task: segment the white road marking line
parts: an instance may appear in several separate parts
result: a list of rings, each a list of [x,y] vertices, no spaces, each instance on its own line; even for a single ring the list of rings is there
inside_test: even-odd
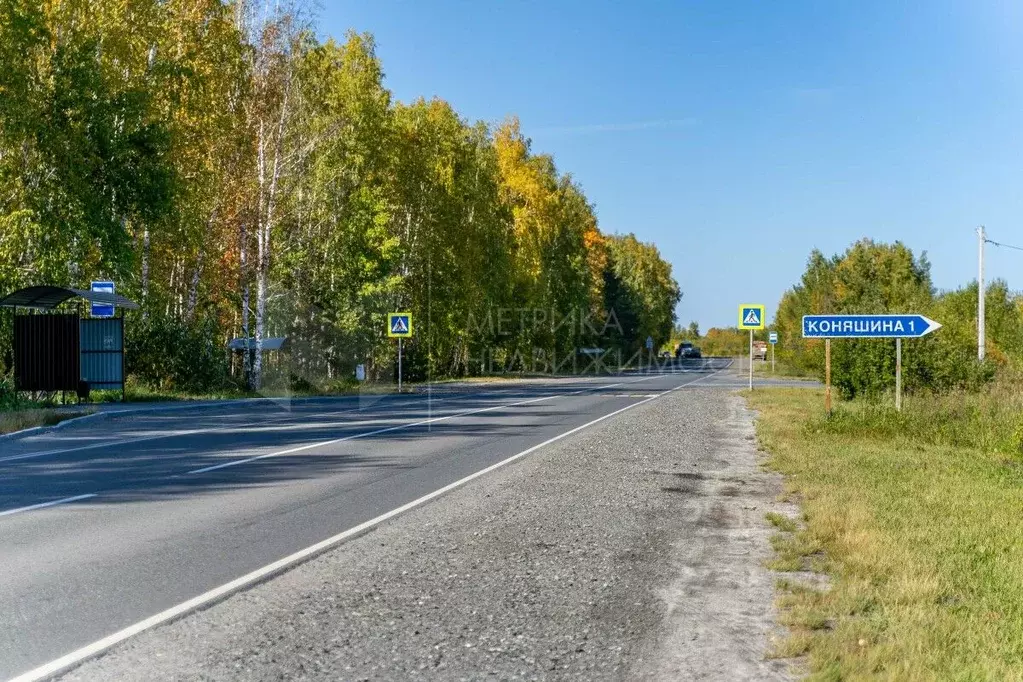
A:
[[[0,463],[87,450],[122,445],[131,445],[155,440],[217,432],[250,427],[255,427],[264,424],[269,420],[265,420],[228,425],[162,433],[154,435],[131,438],[108,440],[87,445],[14,455],[0,458]],[[316,413],[306,416],[310,418],[317,417],[340,415],[358,411],[358,408],[346,410]],[[285,417],[272,417],[269,422],[282,421],[294,416],[290,415]],[[272,430],[276,428],[284,431],[292,427],[286,426],[280,427],[262,427],[262,430]]]
[[[436,423],[463,416],[473,415],[510,407],[525,405],[565,396],[574,395],[590,390],[588,387],[574,391],[545,396],[537,398],[453,413],[448,415],[397,425],[314,443],[307,444],[269,453],[226,462],[197,469],[186,472],[186,475],[200,474],[274,457],[286,455],[377,435]],[[611,384],[599,388],[608,388],[646,380],[652,377],[646,377],[634,381]]]
[[[79,446],[0,457],[0,463],[87,450],[122,445],[131,445],[161,439],[194,435],[254,427],[259,431],[288,430],[294,430],[299,425],[289,425],[274,427],[259,427],[268,420],[260,420],[237,424],[180,431],[173,431],[150,436],[110,440]],[[304,416],[303,418],[315,418],[344,415],[359,411],[360,407],[337,411],[319,412]],[[294,418],[295,414],[282,417],[274,417],[269,420],[272,423]],[[451,398],[434,399],[434,402],[442,402]],[[126,410],[125,414],[132,414]]]
[[[98,495],[94,493],[75,496],[31,505],[2,511],[0,511],[0,517],[19,513],[53,506],[95,497]]]
[[[129,445],[167,438],[195,435],[265,424],[266,419],[255,422],[172,432],[143,437],[108,440],[87,445],[0,457],[0,463],[48,456],[121,445]],[[433,403],[445,402],[451,400],[469,397],[478,398],[502,394],[502,390],[482,392],[478,394],[454,395],[432,399]],[[352,409],[325,411],[302,416],[306,419],[347,414],[362,410],[357,407]],[[167,410],[176,409],[197,408],[202,406],[183,405],[168,407]],[[271,422],[285,420],[297,416],[293,415],[271,418]],[[112,411],[113,415],[123,414],[132,415],[131,410]],[[407,398],[419,397],[420,394],[392,396],[398,398]],[[281,426],[278,430],[294,430],[294,426]],[[595,377],[591,379],[585,377],[582,381],[595,381],[601,377]],[[261,430],[274,430],[274,427],[265,428]],[[385,394],[381,398],[393,397]],[[616,386],[622,384],[613,384],[609,386]]]
[[[647,398],[573,428],[505,459],[372,519],[251,572],[220,586],[156,614],[36,668],[13,678],[7,682],[39,682],[101,653],[131,637],[197,609],[222,599],[235,592],[294,566],[392,518],[445,494],[450,491],[551,444],[607,419],[649,402],[689,384],[684,384],[652,397]],[[636,382],[622,382],[617,385]]]
[[[106,447],[138,443],[181,435],[188,435],[190,432],[176,432],[132,439],[114,440],[110,440],[83,446],[20,454],[0,458],[0,463],[41,457]]]
[[[479,413],[512,406],[532,403],[562,396],[576,395],[591,389],[585,388],[574,391],[513,403],[500,405],[458,413],[414,423],[398,425],[319,443],[310,444],[286,450],[229,462],[188,472],[186,474],[197,474],[278,455],[282,455],[344,441],[357,439],[392,431],[445,420],[455,417]],[[225,426],[159,435],[124,441],[111,441],[63,450],[18,455],[7,458],[0,458],[0,462],[72,451],[82,450],[120,444],[141,442],[180,435],[192,435],[198,433],[229,430],[240,425]],[[90,493],[8,510],[0,512],[0,517],[95,497],[97,493]],[[345,424],[345,426],[355,426],[379,423],[387,420],[363,420]],[[644,378],[607,385],[599,388],[609,388],[647,380],[653,377]],[[346,410],[335,414],[345,414],[357,410]]]
[[[719,374],[725,370],[731,367],[733,361],[729,361],[727,365],[707,375],[686,384],[684,386],[691,386],[712,378]]]
[[[462,416],[467,416],[509,407],[524,405],[570,395],[576,395],[591,390],[590,387],[576,390],[537,398],[459,412],[443,416],[384,428],[290,448],[283,450],[217,464],[189,471],[185,475],[201,474],[225,468],[265,459],[332,445],[390,432],[428,425]],[[619,382],[598,387],[600,390],[648,380],[658,377],[644,377],[628,381]]]

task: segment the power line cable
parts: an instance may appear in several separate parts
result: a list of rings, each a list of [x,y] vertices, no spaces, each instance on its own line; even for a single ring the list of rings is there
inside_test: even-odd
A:
[[[1021,251],[1023,251],[1023,247],[1008,244],[1000,243],[990,239],[985,239],[985,242],[1000,247]]]

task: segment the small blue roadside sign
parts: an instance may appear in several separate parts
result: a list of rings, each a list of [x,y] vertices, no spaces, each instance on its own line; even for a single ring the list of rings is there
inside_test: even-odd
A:
[[[803,317],[802,328],[804,338],[919,338],[940,328],[941,324],[922,315],[916,314],[882,314],[878,315],[808,315]]]
[[[769,343],[772,344],[777,344],[778,340],[778,333],[773,331],[769,333]]]
[[[646,340],[646,346],[647,350],[653,350],[654,345],[654,341],[652,337],[648,336]]]
[[[115,309],[113,304],[91,303],[91,317],[104,318],[114,317]],[[115,286],[113,282],[107,281],[95,281],[91,282],[91,292],[110,294],[115,294]]]

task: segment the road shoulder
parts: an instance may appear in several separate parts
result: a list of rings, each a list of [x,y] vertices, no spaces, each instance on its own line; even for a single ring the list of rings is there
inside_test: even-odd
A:
[[[144,633],[68,674],[66,680],[131,679],[144,668],[148,679],[243,679],[388,679],[472,677],[586,679],[784,679],[783,663],[764,659],[775,627],[770,575],[762,563],[770,553],[765,519],[780,482],[757,467],[751,416],[738,396],[719,389],[677,391],[545,448],[389,522],[277,578],[188,617]]]

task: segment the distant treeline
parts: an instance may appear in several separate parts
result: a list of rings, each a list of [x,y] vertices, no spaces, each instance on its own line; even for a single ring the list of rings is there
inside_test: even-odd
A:
[[[937,292],[932,282],[929,263],[925,256],[917,256],[903,243],[885,244],[863,239],[842,253],[828,258],[815,249],[799,282],[784,294],[770,329],[780,333],[776,359],[799,371],[824,378],[824,341],[802,339],[802,315],[850,313],[921,313],[941,323],[943,327],[927,337],[904,341],[904,380],[907,390],[921,389],[940,390],[976,388],[993,377],[1000,368],[1019,368],[1023,360],[1023,297],[1009,290],[1005,281],[995,281],[986,287],[986,361],[977,361],[978,290],[976,281],[954,291]],[[832,342],[832,382],[846,396],[877,394],[893,390],[895,366],[895,340],[846,339]],[[739,355],[747,352],[748,333],[733,329],[711,329],[702,340],[705,354]],[[767,331],[757,332],[757,339],[767,340]]]
[[[668,341],[680,292],[670,268],[653,245],[600,231],[592,205],[572,177],[558,171],[551,156],[535,153],[513,117],[497,127],[465,121],[442,99],[395,102],[385,87],[372,36],[350,32],[342,42],[317,40],[314,22],[297,5],[213,0],[68,0],[56,3],[0,0],[0,294],[29,284],[87,285],[91,279],[111,279],[143,308],[127,322],[129,371],[136,380],[166,388],[201,390],[230,382],[226,342],[233,337],[289,336],[288,361],[270,364],[287,378],[315,383],[345,380],[357,363],[367,363],[371,376],[389,376],[396,349],[383,334],[387,311],[412,311],[416,336],[406,347],[412,376],[478,374],[490,363],[507,370],[538,369],[563,361],[581,346],[618,347],[627,355],[640,349],[647,336]],[[258,352],[237,359],[236,372],[254,389],[265,383],[268,355]],[[501,329],[478,323],[511,310],[521,323]],[[0,315],[0,352],[10,347],[10,314]],[[587,324],[556,325],[571,315]]]

